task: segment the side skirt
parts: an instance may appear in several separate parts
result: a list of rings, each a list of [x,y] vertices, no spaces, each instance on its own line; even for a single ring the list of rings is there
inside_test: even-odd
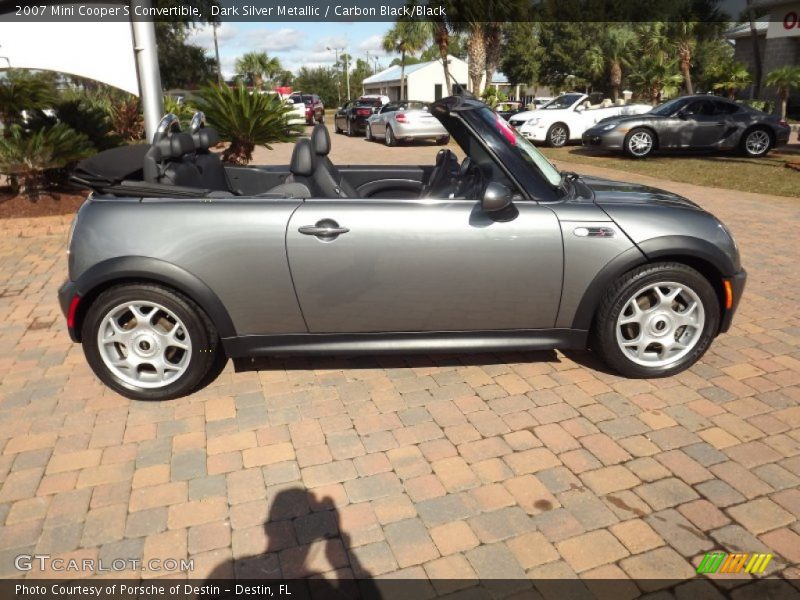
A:
[[[271,356],[397,354],[432,353],[442,352],[453,353],[472,353],[561,349],[586,349],[588,332],[584,330],[566,329],[536,329],[525,330],[430,332],[359,333],[347,334],[309,334],[251,335],[223,338],[222,342],[227,356],[232,359],[248,357]]]

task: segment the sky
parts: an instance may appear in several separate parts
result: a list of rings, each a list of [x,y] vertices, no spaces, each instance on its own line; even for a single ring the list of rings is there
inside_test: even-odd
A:
[[[325,47],[344,49],[354,58],[366,59],[368,52],[373,68],[377,56],[380,67],[386,68],[396,55],[386,53],[382,50],[381,41],[384,34],[391,26],[391,22],[362,22],[340,23],[294,22],[275,23],[253,22],[223,22],[217,31],[222,71],[225,78],[233,76],[236,59],[248,51],[266,51],[269,55],[279,58],[284,68],[295,72],[301,67],[332,66],[336,55]],[[206,48],[210,57],[214,55],[213,38],[211,26],[195,29],[188,41]]]

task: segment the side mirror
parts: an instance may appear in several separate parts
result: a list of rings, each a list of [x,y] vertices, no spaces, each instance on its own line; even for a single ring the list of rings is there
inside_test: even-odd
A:
[[[512,199],[513,195],[511,190],[503,184],[494,181],[488,183],[484,192],[481,202],[481,207],[483,211],[491,213],[504,210],[512,204]]]
[[[575,109],[576,112],[583,112],[586,108],[584,104],[579,104]]]

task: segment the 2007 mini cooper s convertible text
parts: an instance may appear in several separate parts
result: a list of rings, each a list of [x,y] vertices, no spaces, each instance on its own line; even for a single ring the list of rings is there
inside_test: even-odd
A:
[[[58,293],[72,339],[82,343],[89,364],[101,380],[121,394],[136,399],[167,399],[189,394],[206,384],[227,360],[258,356],[456,352],[591,348],[614,369],[627,377],[660,377],[675,374],[697,362],[718,334],[728,330],[746,279],[735,242],[721,221],[683,197],[653,188],[562,173],[482,102],[450,96],[429,107],[466,156],[461,162],[451,150],[441,149],[433,166],[334,166],[329,158],[330,138],[323,124],[297,143],[287,167],[237,167],[224,165],[207,149],[217,143],[216,133],[197,114],[190,131],[182,132],[171,115],[166,116],[152,145],[107,151],[80,164],[75,178],[94,190],[76,216],[69,244],[69,277]]]

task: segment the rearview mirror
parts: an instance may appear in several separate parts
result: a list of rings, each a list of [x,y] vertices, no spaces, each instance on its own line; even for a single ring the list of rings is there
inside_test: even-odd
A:
[[[511,190],[503,184],[492,181],[487,184],[481,203],[482,210],[490,213],[504,210],[512,204],[512,199],[513,195]]]

